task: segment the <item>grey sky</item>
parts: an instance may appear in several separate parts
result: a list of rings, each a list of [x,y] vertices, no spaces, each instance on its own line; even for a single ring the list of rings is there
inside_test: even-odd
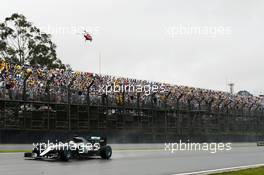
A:
[[[102,56],[102,73],[107,74],[173,83],[174,84],[221,90],[226,90],[226,81],[231,81],[235,83],[235,91],[245,89],[256,94],[264,91],[263,69],[264,61],[264,33],[264,1],[260,0],[155,0],[96,0],[92,1],[86,0],[45,0],[40,1],[30,0],[2,0],[0,8],[1,20],[15,12],[22,13],[37,26],[53,31],[53,39],[58,47],[58,55],[62,61],[69,64],[76,70],[98,72],[98,60],[100,51]],[[200,33],[188,34],[177,34],[173,37],[169,31],[173,28],[183,26],[191,28],[213,27],[224,27],[230,30],[228,34],[205,35]],[[83,40],[73,29],[86,28],[93,33],[94,41],[90,43]],[[63,29],[68,31],[57,32]]]

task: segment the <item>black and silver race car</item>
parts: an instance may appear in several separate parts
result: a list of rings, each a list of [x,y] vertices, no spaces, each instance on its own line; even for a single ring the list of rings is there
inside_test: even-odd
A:
[[[92,136],[87,138],[81,137],[73,137],[70,141],[66,142],[46,143],[42,143],[34,144],[34,147],[31,152],[24,153],[24,157],[28,158],[41,159],[47,158],[48,159],[55,159],[60,160],[67,161],[70,159],[87,158],[93,156],[99,156],[104,159],[109,159],[112,155],[112,151],[111,146],[107,145],[106,138],[102,137],[98,137]]]

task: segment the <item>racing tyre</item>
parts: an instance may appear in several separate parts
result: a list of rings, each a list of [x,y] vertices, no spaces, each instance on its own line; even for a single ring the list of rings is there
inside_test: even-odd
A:
[[[26,152],[25,154],[24,152],[24,157],[32,157],[32,153],[30,152]]]
[[[69,161],[70,157],[71,159],[71,154],[70,150],[63,150],[60,154],[60,160],[65,161]]]
[[[110,159],[111,155],[112,155],[112,151],[111,147],[107,145],[107,146],[102,147],[100,151],[100,154],[101,158],[106,159]]]

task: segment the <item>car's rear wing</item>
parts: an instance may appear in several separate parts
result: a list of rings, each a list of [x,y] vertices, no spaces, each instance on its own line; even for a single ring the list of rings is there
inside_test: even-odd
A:
[[[100,143],[100,146],[103,146],[107,144],[107,138],[106,137],[94,136],[89,136],[87,139],[86,137],[87,141],[88,141],[92,143]]]

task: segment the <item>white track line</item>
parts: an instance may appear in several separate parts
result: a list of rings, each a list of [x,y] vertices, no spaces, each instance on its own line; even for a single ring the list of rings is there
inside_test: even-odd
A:
[[[234,170],[244,169],[257,167],[264,166],[264,164],[254,164],[256,165],[251,165],[241,166],[233,167],[225,168],[210,170],[199,171],[193,172],[184,173],[172,174],[173,175],[192,175],[197,174],[195,175],[203,174],[214,173],[227,171]]]

